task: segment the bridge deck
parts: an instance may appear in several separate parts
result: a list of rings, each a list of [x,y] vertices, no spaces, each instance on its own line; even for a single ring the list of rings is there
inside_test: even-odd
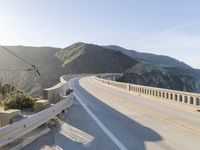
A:
[[[59,133],[55,133],[54,138],[54,143],[63,149],[78,150],[105,150],[109,149],[118,150],[118,149],[125,150],[153,150],[151,149],[160,150],[170,150],[174,149],[189,150],[199,150],[200,144],[200,119],[199,121],[200,113],[180,105],[173,104],[166,101],[144,97],[139,96],[135,94],[131,94],[130,92],[107,86],[97,81],[92,77],[86,77],[81,79],[77,78],[70,80],[70,87],[73,88],[76,98],[75,102],[64,119],[65,122],[83,131],[94,138],[89,144],[85,145],[81,143],[72,141]],[[27,148],[36,148],[37,143],[34,143]],[[45,144],[45,141],[39,140],[37,141]]]

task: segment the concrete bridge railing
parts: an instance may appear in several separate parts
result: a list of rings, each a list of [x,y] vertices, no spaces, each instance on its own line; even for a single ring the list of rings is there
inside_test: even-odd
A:
[[[69,95],[65,96],[66,95],[66,91],[68,87],[68,82],[63,79],[63,77],[60,78],[60,83],[53,87],[48,89],[45,89],[45,91],[47,98],[50,98],[50,103],[52,99],[52,103],[57,102],[54,104],[51,104],[51,106],[35,114],[16,122],[1,128],[0,129],[0,147],[12,142],[30,132],[43,124],[47,122],[52,118],[61,113],[71,106],[73,103],[73,95],[72,91]]]
[[[64,78],[64,76],[61,76],[60,78],[60,82],[54,86],[49,88],[44,89],[43,92],[43,98],[49,100],[51,104],[52,103],[56,103],[59,102],[62,98],[62,97],[66,95],[66,90],[69,88],[68,83]]]
[[[200,94],[196,93],[185,92],[173,90],[158,88],[133,84],[126,83],[114,81],[109,80],[100,78],[99,77],[95,77],[96,80],[105,84],[119,88],[126,90],[142,95],[154,98],[162,99],[177,102],[183,104],[200,108]]]

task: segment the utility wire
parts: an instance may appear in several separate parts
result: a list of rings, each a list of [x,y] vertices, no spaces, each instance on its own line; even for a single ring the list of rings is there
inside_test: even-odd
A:
[[[0,44],[0,48],[1,46],[2,48],[10,53],[22,61],[29,65],[36,71],[39,76],[40,74],[40,73],[36,66],[32,64],[23,58],[19,56],[7,48],[1,45]]]
[[[36,66],[25,59],[19,56],[18,55],[7,48],[1,45],[0,46],[1,47],[5,50],[19,59],[25,63],[31,66],[32,67],[30,70],[30,68],[23,70],[16,69],[14,70],[4,69],[0,69],[0,71],[23,71],[21,72],[25,71],[30,72],[28,71],[33,71],[34,73],[35,78],[33,82],[33,83],[35,87],[37,80],[38,82],[36,75],[37,73],[40,77],[40,73]]]
[[[15,72],[28,72],[34,70],[32,69],[0,69],[0,71],[3,71],[8,72],[6,71]]]
[[[32,65],[32,64],[23,58],[19,56],[13,52],[11,51],[7,48],[1,45],[0,44],[0,48],[1,46],[2,48],[10,53],[22,61],[30,65],[31,67]]]

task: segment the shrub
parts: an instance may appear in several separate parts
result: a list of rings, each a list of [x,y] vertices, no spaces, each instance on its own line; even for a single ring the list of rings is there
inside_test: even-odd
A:
[[[11,93],[15,90],[15,88],[9,84],[7,84],[1,85],[1,82],[0,85],[1,96],[5,97]]]
[[[6,109],[20,109],[29,108],[33,108],[35,100],[30,96],[24,93],[15,93],[13,94],[8,96],[4,103],[5,110]]]

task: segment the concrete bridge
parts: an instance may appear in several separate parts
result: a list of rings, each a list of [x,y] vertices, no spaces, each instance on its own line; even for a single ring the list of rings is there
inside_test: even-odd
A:
[[[139,85],[135,84],[131,84],[127,83],[118,82],[111,80],[110,76],[106,76],[106,75],[102,78],[96,77],[95,79],[101,82],[112,86],[115,87],[128,90],[129,91],[131,91],[140,95],[147,96],[153,98],[168,100],[177,102],[188,105],[193,106],[197,109],[200,109],[200,94],[196,93],[186,92],[179,91],[153,87]],[[113,75],[115,76],[111,79],[116,79],[119,75]]]
[[[71,124],[92,135],[94,139],[87,148],[82,145],[78,145],[79,149],[89,149],[89,150],[98,149],[135,150],[150,150],[154,149],[159,150],[180,150],[199,150],[200,144],[200,121],[198,118],[200,117],[198,100],[200,94],[176,91],[170,90],[136,85],[107,80],[105,75],[103,79],[89,76],[89,77],[70,79],[70,87],[74,89],[74,95],[77,100],[65,118],[69,124]],[[63,138],[59,138],[62,142],[57,143],[61,148],[66,149],[67,145],[73,145],[71,149],[74,150],[78,149],[77,147],[77,143],[72,143]],[[112,78],[109,75],[109,79],[113,79],[118,77],[118,75]],[[188,101],[184,101],[186,95]],[[182,102],[180,98],[182,95]]]
[[[200,95],[196,93],[183,92],[165,89],[143,86],[132,84],[113,81],[121,75],[119,74],[103,74],[105,75],[85,76],[70,78],[68,85],[70,88],[74,90],[74,102],[69,111],[63,119],[64,122],[84,132],[79,134],[73,135],[73,139],[69,138],[68,131],[56,132],[50,136],[42,137],[25,148],[23,150],[41,149],[45,145],[51,146],[54,145],[60,149],[81,150],[119,150],[150,150],[154,149],[159,150],[199,150],[200,146],[200,112],[196,111],[200,109],[199,102]],[[56,97],[60,95],[63,90],[59,92],[52,92],[56,94],[46,94],[47,97]],[[80,141],[78,137],[90,138],[86,143]],[[54,87],[46,90],[54,91],[56,87],[66,87],[60,84]],[[68,80],[67,76],[62,78]]]

